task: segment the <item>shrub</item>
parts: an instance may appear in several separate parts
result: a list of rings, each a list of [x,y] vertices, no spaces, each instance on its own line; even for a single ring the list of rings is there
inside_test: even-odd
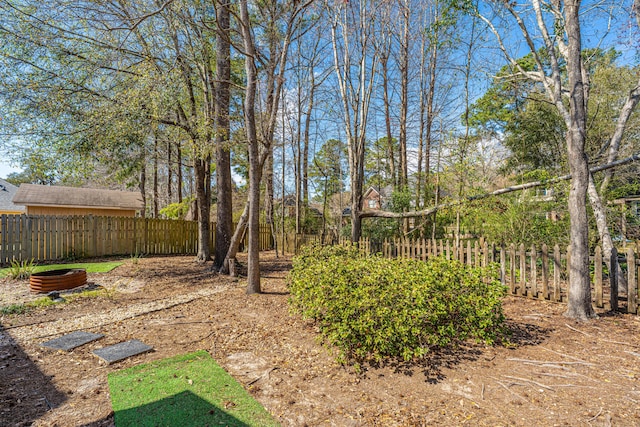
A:
[[[502,301],[507,289],[497,281],[497,268],[469,268],[455,261],[438,258],[425,262],[404,259],[390,260],[377,256],[369,256],[352,246],[317,247],[309,245],[293,262],[293,267],[289,276],[290,308],[316,323],[325,342],[336,347],[341,362],[378,362],[385,358],[401,358],[407,361],[425,355],[431,346],[444,346],[454,341],[471,338],[492,344],[502,334],[504,318]]]
[[[34,271],[35,267],[33,260],[26,261],[18,261],[14,259],[11,261],[11,265],[7,270],[7,275],[14,280],[21,280],[28,279]]]

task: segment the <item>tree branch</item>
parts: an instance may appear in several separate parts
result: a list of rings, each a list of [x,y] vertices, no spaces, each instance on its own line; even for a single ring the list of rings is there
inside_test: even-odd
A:
[[[551,179],[542,181],[535,181],[523,184],[516,185],[499,189],[492,192],[474,196],[470,196],[465,198],[434,206],[424,210],[398,213],[376,210],[359,211],[359,217],[364,218],[376,217],[379,218],[406,218],[426,216],[445,208],[456,206],[467,202],[484,199],[490,197],[541,186],[546,185],[553,184],[571,179],[572,175],[568,174]],[[590,173],[594,173],[610,169],[640,160],[640,152],[629,157],[589,169]]]

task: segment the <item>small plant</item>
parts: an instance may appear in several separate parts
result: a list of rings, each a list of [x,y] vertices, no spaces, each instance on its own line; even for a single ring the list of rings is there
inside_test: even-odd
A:
[[[132,264],[136,265],[138,264],[140,259],[144,257],[144,254],[142,253],[136,252],[136,253],[131,255],[131,258]]]
[[[28,311],[29,307],[23,304],[13,304],[9,305],[0,307],[0,314],[4,315],[21,314],[22,314]]]
[[[7,275],[14,280],[24,280],[29,278],[34,271],[36,266],[34,263],[33,259],[27,261],[25,260],[20,262],[14,259],[11,264],[7,271]]]
[[[51,298],[47,296],[47,297],[40,298],[34,301],[30,302],[26,304],[27,308],[42,308],[47,307],[58,304],[59,303],[55,301]]]

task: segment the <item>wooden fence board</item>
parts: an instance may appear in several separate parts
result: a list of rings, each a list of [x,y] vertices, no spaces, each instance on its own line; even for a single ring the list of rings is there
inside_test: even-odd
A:
[[[24,261],[32,259],[37,262],[55,261],[64,259],[118,255],[126,255],[147,254],[152,255],[193,254],[197,253],[197,239],[198,227],[196,222],[142,218],[91,216],[35,216],[2,214],[0,218],[0,266],[6,266],[13,260]],[[263,224],[260,228],[260,250],[267,250],[273,247],[270,227]],[[317,240],[316,236],[305,236],[306,241]],[[215,224],[211,224],[211,229],[215,231]]]

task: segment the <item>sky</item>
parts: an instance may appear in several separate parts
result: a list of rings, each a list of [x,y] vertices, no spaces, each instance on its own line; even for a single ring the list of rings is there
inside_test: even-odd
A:
[[[10,173],[15,172],[19,172],[22,170],[20,169],[12,166],[8,163],[1,160],[0,161],[0,178],[6,178]]]

